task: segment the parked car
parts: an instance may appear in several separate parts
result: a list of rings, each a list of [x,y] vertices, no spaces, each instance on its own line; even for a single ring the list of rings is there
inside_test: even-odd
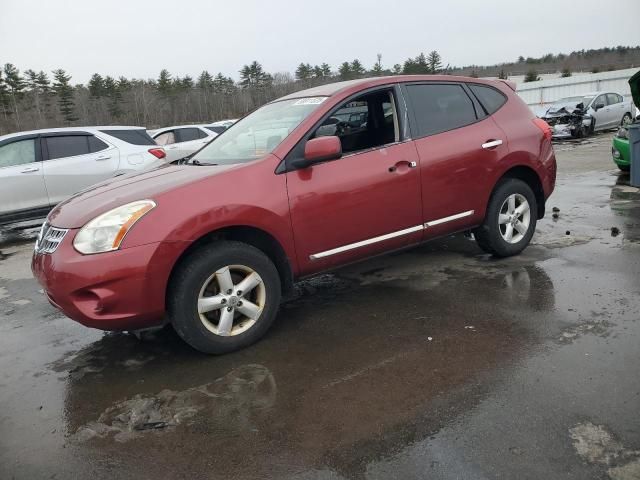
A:
[[[237,122],[237,119],[230,119],[228,120],[224,120],[205,125],[203,126],[207,129],[212,131],[217,134],[221,133]]]
[[[219,134],[203,125],[185,125],[179,126],[168,127],[152,131],[150,133],[155,142],[166,150],[167,158],[168,162],[172,162],[183,158],[193,153],[204,146],[213,138]]]
[[[210,124],[174,126],[151,131],[149,132],[158,145],[162,145],[166,150],[168,162],[172,162],[185,158],[201,148],[218,135],[230,127],[237,120],[225,120]]]
[[[77,127],[37,130],[16,133],[0,137],[0,225],[35,219],[44,218],[51,208],[75,193],[93,184],[122,174],[145,169],[165,158],[165,151],[156,145],[143,128],[138,127],[107,126],[103,127]]]
[[[163,324],[166,318],[185,341],[204,353],[224,353],[246,346],[263,336],[275,319],[283,292],[289,291],[294,281],[358,260],[457,232],[472,231],[480,248],[500,258],[520,253],[528,244],[555,184],[556,166],[549,125],[533,115],[508,82],[449,76],[399,76],[357,80],[320,86],[283,97],[255,110],[194,155],[188,164],[164,166],[153,171],[103,183],[57,206],[49,215],[36,243],[31,267],[51,303],[82,325],[108,330],[134,330]],[[366,127],[330,135],[318,134],[325,122],[340,115],[355,102],[367,107]]]
[[[608,130],[632,121],[634,108],[632,101],[628,101],[620,94],[612,92],[591,92],[582,95],[564,98],[553,103],[541,117],[552,126],[554,137],[559,138],[578,138],[586,134],[592,134],[597,131]],[[576,120],[576,116],[582,117],[584,127],[582,130]]]
[[[620,170],[625,171],[629,171],[631,166],[630,157],[630,146],[628,136],[628,124],[623,124],[618,130],[616,134],[613,138],[612,151],[613,160]],[[629,82],[631,89],[633,101],[637,109],[638,114],[634,121],[635,122],[640,122],[640,72],[639,72],[632,76]]]

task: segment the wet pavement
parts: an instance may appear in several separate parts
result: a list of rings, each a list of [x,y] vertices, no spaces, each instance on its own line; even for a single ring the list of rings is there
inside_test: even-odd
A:
[[[298,285],[296,298],[284,305],[273,329],[261,342],[238,353],[208,358],[189,349],[168,329],[139,338],[126,334],[106,334],[77,325],[49,306],[28,270],[34,230],[5,234],[0,251],[0,478],[94,478],[473,479],[640,479],[640,193],[610,163],[610,133],[579,144],[558,144],[559,182],[532,245],[518,257],[498,261],[482,253],[471,239],[459,235],[401,253],[368,261]],[[560,208],[554,219],[550,208]]]

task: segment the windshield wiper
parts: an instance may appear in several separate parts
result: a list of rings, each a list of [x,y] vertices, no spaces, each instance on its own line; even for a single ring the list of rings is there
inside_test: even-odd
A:
[[[188,164],[199,166],[216,166],[219,164],[215,163],[205,162],[201,162],[195,159],[192,159]]]

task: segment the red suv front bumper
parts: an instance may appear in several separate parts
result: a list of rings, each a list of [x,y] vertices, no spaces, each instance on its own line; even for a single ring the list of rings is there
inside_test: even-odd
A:
[[[78,230],[70,230],[53,254],[34,253],[32,260],[32,272],[42,286],[50,302],[70,318],[86,326],[106,330],[134,330],[163,324],[165,311],[165,294],[169,276],[175,261],[183,247],[180,243],[155,243],[92,255],[82,255],[73,248],[72,241]]]

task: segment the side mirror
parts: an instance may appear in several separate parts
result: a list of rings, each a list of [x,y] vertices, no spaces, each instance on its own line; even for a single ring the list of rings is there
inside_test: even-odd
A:
[[[605,105],[603,103],[599,103],[595,105],[594,110],[596,111],[602,108],[604,108]]]
[[[339,159],[342,155],[342,151],[340,139],[336,136],[323,136],[306,141],[305,145],[304,158],[292,161],[292,166],[299,169],[306,168],[315,164],[331,160]]]

